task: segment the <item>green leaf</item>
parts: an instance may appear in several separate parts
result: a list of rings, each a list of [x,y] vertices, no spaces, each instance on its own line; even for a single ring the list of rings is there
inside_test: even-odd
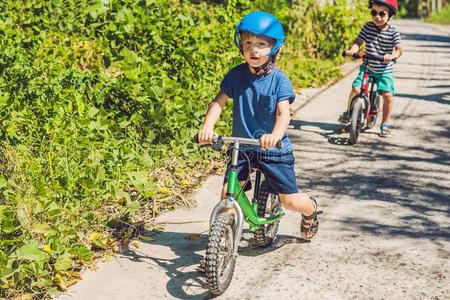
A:
[[[33,241],[29,243],[24,245],[18,249],[15,252],[18,259],[20,259],[32,261],[41,261],[45,260],[47,256],[44,252],[39,249],[38,244],[38,243]]]
[[[17,211],[17,218],[21,225],[24,226],[28,224],[29,223],[29,219],[28,214],[23,208],[19,208]]]
[[[77,249],[77,253],[78,257],[81,261],[91,261],[93,257],[93,252],[86,247],[87,246],[82,245]]]
[[[46,208],[46,211],[47,215],[51,216],[55,216],[61,213],[61,209],[60,208],[56,202],[52,201]]]
[[[137,186],[140,185],[144,185],[148,182],[149,178],[149,176],[148,171],[138,171],[136,172],[128,172],[127,174],[133,185]]]
[[[88,117],[91,118],[92,118],[98,114],[99,110],[93,106],[90,106],[88,112]]]
[[[158,98],[161,97],[163,92],[163,88],[158,86],[153,86],[151,87],[150,88],[150,96],[154,98]]]
[[[77,108],[77,112],[79,116],[82,116],[84,113],[85,109],[85,105],[81,95],[77,94],[75,97]]]
[[[125,49],[122,50],[122,54],[124,57],[124,62],[131,65],[136,63],[140,61],[142,61],[141,60],[135,52],[125,48]]]
[[[105,180],[106,176],[105,177],[106,173],[106,172],[103,166],[99,165],[97,170],[96,181],[101,181]]]
[[[8,186],[8,182],[6,178],[2,175],[0,175],[0,189],[3,188],[7,187]]]
[[[36,223],[35,225],[34,223],[32,230],[30,230],[34,233],[40,234],[47,235],[52,232],[52,231],[49,225],[45,223]]]
[[[55,264],[55,269],[58,271],[64,271],[68,269],[72,266],[72,260],[68,258],[61,258],[57,260]]]

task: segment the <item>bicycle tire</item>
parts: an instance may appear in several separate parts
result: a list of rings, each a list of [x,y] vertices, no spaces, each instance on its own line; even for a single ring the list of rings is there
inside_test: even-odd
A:
[[[205,264],[205,272],[207,284],[209,289],[212,294],[217,295],[223,294],[231,282],[233,276],[236,260],[234,253],[234,218],[232,214],[224,213],[220,213],[213,223],[209,237],[206,251]],[[225,254],[222,259],[221,254]]]
[[[260,187],[259,196],[257,200],[258,205],[258,209],[257,213],[259,217],[266,217],[272,215],[276,213],[282,209],[279,199],[278,195],[268,193],[265,181],[262,181]],[[271,224],[267,224],[262,226],[253,233],[256,245],[260,247],[266,247],[270,245],[275,241],[277,234],[280,221],[279,220]]]
[[[353,101],[352,107],[351,118],[351,122],[349,128],[350,137],[349,138],[349,143],[352,145],[356,143],[362,128],[364,120],[363,112],[364,106],[364,99],[360,97],[359,97]]]

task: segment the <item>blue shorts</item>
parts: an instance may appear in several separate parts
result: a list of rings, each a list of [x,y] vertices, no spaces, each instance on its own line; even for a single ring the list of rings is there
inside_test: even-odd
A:
[[[298,191],[294,166],[295,159],[292,152],[279,155],[268,155],[263,153],[245,152],[248,156],[250,163],[253,168],[258,168],[264,175],[267,187],[269,193],[278,194],[290,194],[297,193]],[[249,169],[247,157],[241,151],[238,158],[237,171],[238,169],[238,181],[245,181],[249,174]],[[227,180],[230,163],[229,161],[224,181],[224,184]]]

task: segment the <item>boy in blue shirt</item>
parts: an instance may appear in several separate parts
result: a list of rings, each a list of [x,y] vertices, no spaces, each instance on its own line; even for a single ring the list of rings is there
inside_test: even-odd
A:
[[[317,217],[317,201],[304,193],[300,193],[297,187],[294,166],[293,146],[286,133],[290,120],[290,113],[289,104],[294,101],[295,95],[291,83],[286,75],[274,65],[276,56],[284,42],[284,32],[281,24],[273,15],[263,12],[252,12],[243,18],[237,27],[235,33],[235,42],[246,62],[237,66],[227,73],[220,86],[221,90],[209,106],[204,123],[198,134],[199,143],[211,143],[214,133],[214,127],[228,98],[233,98],[233,122],[232,126],[233,136],[260,140],[260,147],[250,146],[240,146],[250,158],[252,164],[256,165],[264,174],[269,193],[278,194],[282,204],[286,209],[300,212],[302,216],[300,227],[301,238],[310,239],[316,235],[319,223]],[[240,156],[238,164],[238,179],[242,185],[248,175],[249,170],[247,160]],[[280,149],[275,148],[276,144],[281,138],[284,146]],[[222,192],[222,199],[226,198],[226,180]]]

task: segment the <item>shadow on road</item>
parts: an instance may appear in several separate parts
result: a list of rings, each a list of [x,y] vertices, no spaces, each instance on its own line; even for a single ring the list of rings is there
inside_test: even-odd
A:
[[[443,66],[440,64],[436,64],[420,63],[416,63],[409,61],[404,62],[406,61],[399,60],[396,64],[397,65],[405,65],[410,66],[429,67],[436,67]]]
[[[447,53],[445,54],[450,53],[450,51],[436,50],[417,49],[408,49],[408,52],[421,53],[436,53],[438,54]],[[450,48],[450,46],[447,47]],[[435,47],[434,45],[433,48]]]
[[[416,80],[427,81],[446,81],[449,79],[447,78],[432,78],[420,77],[402,76],[395,76],[395,79],[409,80],[418,81]]]
[[[324,131],[334,132],[338,132],[339,128],[342,126],[338,125],[340,124],[334,123],[312,122],[308,121],[293,119],[292,119],[290,123],[291,127],[292,125],[294,129],[309,131],[303,128],[310,126],[315,127],[316,127]]]
[[[327,139],[328,143],[336,145],[347,146],[351,146],[349,141],[348,134],[348,130],[343,128],[343,126],[339,124],[306,121],[300,120],[291,120],[290,124],[293,128],[301,131],[308,132],[316,133],[322,136]],[[361,134],[366,135],[379,135],[378,132],[369,131],[364,128]]]
[[[310,243],[310,240],[305,240],[297,236],[287,235],[277,235],[277,238],[271,246],[265,247],[260,247],[254,244],[253,243],[253,238],[243,238],[242,240],[248,242],[250,244],[246,247],[239,247],[239,255],[244,256],[253,256],[251,257],[262,255],[276,250],[286,245],[291,244],[301,244]],[[280,221],[283,222],[283,220]]]
[[[418,34],[417,34],[402,34],[403,39],[408,40],[424,41],[433,42],[443,42],[450,43],[450,37],[445,36],[441,35]]]
[[[428,88],[449,88],[450,90],[450,85],[431,85],[433,86],[428,86]],[[446,94],[450,95],[450,91],[449,93]]]
[[[169,279],[167,283],[167,290],[170,295],[178,299],[208,299],[212,298],[210,293],[205,287],[205,282],[203,274],[194,269],[203,257],[195,252],[197,252],[205,249],[207,241],[207,234],[198,235],[194,234],[164,231],[159,233],[151,232],[144,232],[141,236],[149,237],[153,241],[142,241],[142,243],[147,243],[167,247],[169,252],[171,250],[176,258],[168,259],[151,256],[144,253],[138,249],[131,248],[127,248],[122,251],[122,257],[126,258],[134,262],[145,263],[162,268]],[[193,236],[196,237],[188,240]]]
[[[390,236],[402,236],[410,238],[424,238],[432,240],[450,240],[450,226],[443,227],[435,218],[436,213],[450,218],[450,190],[448,186],[448,172],[450,164],[450,155],[448,150],[437,148],[435,141],[439,138],[450,138],[450,124],[442,120],[435,120],[435,125],[441,126],[442,130],[425,133],[421,145],[397,145],[394,139],[366,141],[347,148],[346,152],[342,158],[342,151],[330,144],[305,143],[305,140],[292,140],[293,143],[302,143],[302,147],[298,154],[300,162],[316,157],[313,167],[304,168],[298,176],[300,187],[310,187],[315,192],[331,195],[336,195],[337,200],[342,196],[361,201],[385,202],[401,206],[403,211],[407,208],[408,214],[399,216],[400,226],[395,226],[383,222],[382,218],[375,222],[370,217],[366,218],[365,215],[370,215],[369,211],[361,212],[361,217],[341,220],[342,224],[351,231],[359,231],[375,234]],[[396,214],[395,209],[387,209],[386,214]],[[336,154],[341,154],[340,158],[336,160]],[[313,153],[321,153],[320,157]],[[320,178],[313,174],[321,174]],[[356,165],[359,171],[355,170]]]
[[[344,145],[350,145],[348,137],[340,136],[336,136],[334,135],[339,134],[341,129],[342,129],[342,125],[338,124],[318,122],[314,122],[299,120],[292,119],[290,124],[293,128],[301,131],[317,133],[327,139],[330,144],[346,146]]]
[[[434,45],[431,47],[435,48],[450,48],[450,45],[443,44],[445,45]],[[428,45],[417,45],[414,47],[428,48],[431,46]]]
[[[440,93],[424,95],[408,94],[404,93],[400,93],[396,94],[396,97],[400,97],[404,98],[422,100],[426,101],[430,101],[443,104],[450,104],[450,92],[445,92],[447,93]]]
[[[164,270],[169,279],[167,283],[167,290],[170,295],[178,299],[209,299],[213,298],[206,286],[206,280],[203,273],[195,270],[203,257],[203,255],[195,253],[206,249],[208,237],[207,234],[186,233],[165,231],[156,233],[148,231],[140,234],[152,240],[140,242],[161,246],[168,248],[167,252],[172,252],[176,258],[168,259],[151,256],[138,249],[125,247],[122,251],[121,256],[134,262],[146,263],[160,268]],[[244,230],[239,251],[239,256],[257,256],[274,251],[286,245],[294,243],[308,243],[310,242],[294,236],[286,235],[279,235],[272,246],[264,248],[260,248],[253,244],[253,239],[252,235],[248,230]]]

